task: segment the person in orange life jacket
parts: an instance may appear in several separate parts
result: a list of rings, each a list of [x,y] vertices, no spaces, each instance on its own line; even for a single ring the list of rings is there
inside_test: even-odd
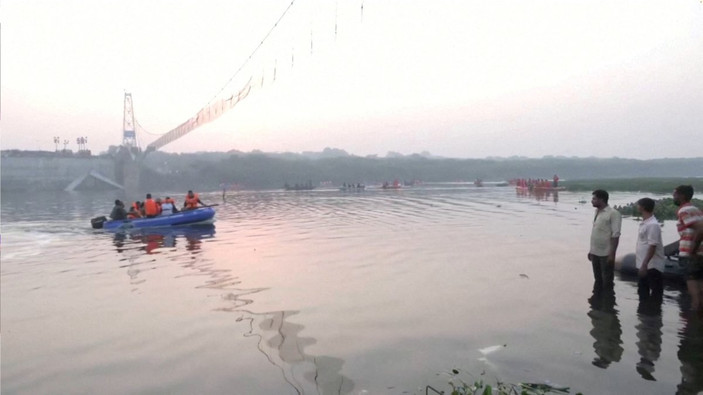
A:
[[[157,203],[152,198],[151,194],[147,192],[146,197],[146,198],[144,202],[144,213],[148,219],[157,216],[159,212]]]
[[[130,207],[130,211],[127,214],[127,218],[130,219],[134,219],[142,217],[138,208],[140,206],[139,205],[135,203]]]
[[[161,198],[157,198],[156,201],[157,208],[158,214],[159,215],[163,214],[162,213],[162,202]]]
[[[161,205],[162,212],[161,215],[170,215],[179,211],[176,208],[174,200],[167,196],[163,201]]]
[[[143,216],[141,207],[141,202],[137,201],[136,201],[132,203],[130,207],[130,211],[128,211],[128,219],[139,218]]]
[[[184,206],[184,210],[189,210],[196,209],[198,205],[198,203],[204,206],[205,205],[199,198],[198,194],[193,192],[192,190],[189,190],[185,198]]]

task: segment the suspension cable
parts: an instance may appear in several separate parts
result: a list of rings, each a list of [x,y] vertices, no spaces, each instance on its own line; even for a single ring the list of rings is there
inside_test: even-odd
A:
[[[288,12],[295,2],[297,0],[291,0],[291,2],[278,19],[257,46],[248,57],[227,82],[208,102],[205,106],[206,106],[213,102],[214,99],[218,97],[233,80],[239,73],[249,62],[261,47]]]

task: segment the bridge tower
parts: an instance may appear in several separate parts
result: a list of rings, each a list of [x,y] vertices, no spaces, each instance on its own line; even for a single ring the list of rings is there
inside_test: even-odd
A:
[[[117,181],[123,185],[127,196],[131,195],[136,196],[139,190],[140,182],[140,149],[136,137],[136,126],[131,93],[125,92],[124,100],[123,137],[122,144],[116,158],[115,174]]]
[[[124,103],[123,133],[123,140],[122,145],[126,148],[131,151],[133,147],[137,147],[136,135],[135,126],[135,121],[133,109],[133,105],[131,93],[125,92]]]

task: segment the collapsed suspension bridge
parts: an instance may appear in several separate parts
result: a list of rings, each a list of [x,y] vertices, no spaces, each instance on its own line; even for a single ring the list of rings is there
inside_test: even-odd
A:
[[[165,133],[149,144],[142,151],[137,141],[137,128],[139,124],[135,119],[133,102],[131,93],[125,92],[122,143],[116,161],[116,176],[117,182],[122,184],[126,191],[135,191],[139,190],[140,168],[142,160],[149,152],[157,150],[170,143],[184,136],[197,128],[214,121],[220,117],[250,95],[254,90],[264,87],[264,77],[256,78],[252,75],[234,90],[223,96],[226,89],[250,62],[269,39],[276,28],[280,26],[283,20],[297,1],[292,0],[278,18],[259,43],[227,82],[211,100],[194,115],[171,130]],[[335,3],[333,32],[335,41],[338,33],[337,6]],[[358,0],[359,23],[363,20],[364,0]],[[313,33],[311,27],[310,34],[310,54],[313,54]],[[276,80],[276,69],[278,62],[277,58],[274,63],[272,80]],[[291,68],[294,62],[294,55],[291,53]]]

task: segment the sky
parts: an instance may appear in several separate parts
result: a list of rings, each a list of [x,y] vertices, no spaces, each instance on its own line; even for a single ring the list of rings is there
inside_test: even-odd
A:
[[[702,157],[703,153],[703,0],[494,0],[488,1],[454,0],[119,0],[3,0],[0,4],[0,145],[2,149],[55,150],[54,137],[68,141],[67,149],[78,150],[78,137],[88,137],[87,148],[97,154],[122,143],[125,91],[132,95],[138,142],[142,148],[189,119],[215,100],[233,95],[249,83],[252,93],[217,119],[160,148],[166,152],[230,151],[299,152],[338,148],[355,155],[385,155],[390,151],[406,154],[428,152],[432,155],[457,158],[570,156],[634,158],[638,159]]]

